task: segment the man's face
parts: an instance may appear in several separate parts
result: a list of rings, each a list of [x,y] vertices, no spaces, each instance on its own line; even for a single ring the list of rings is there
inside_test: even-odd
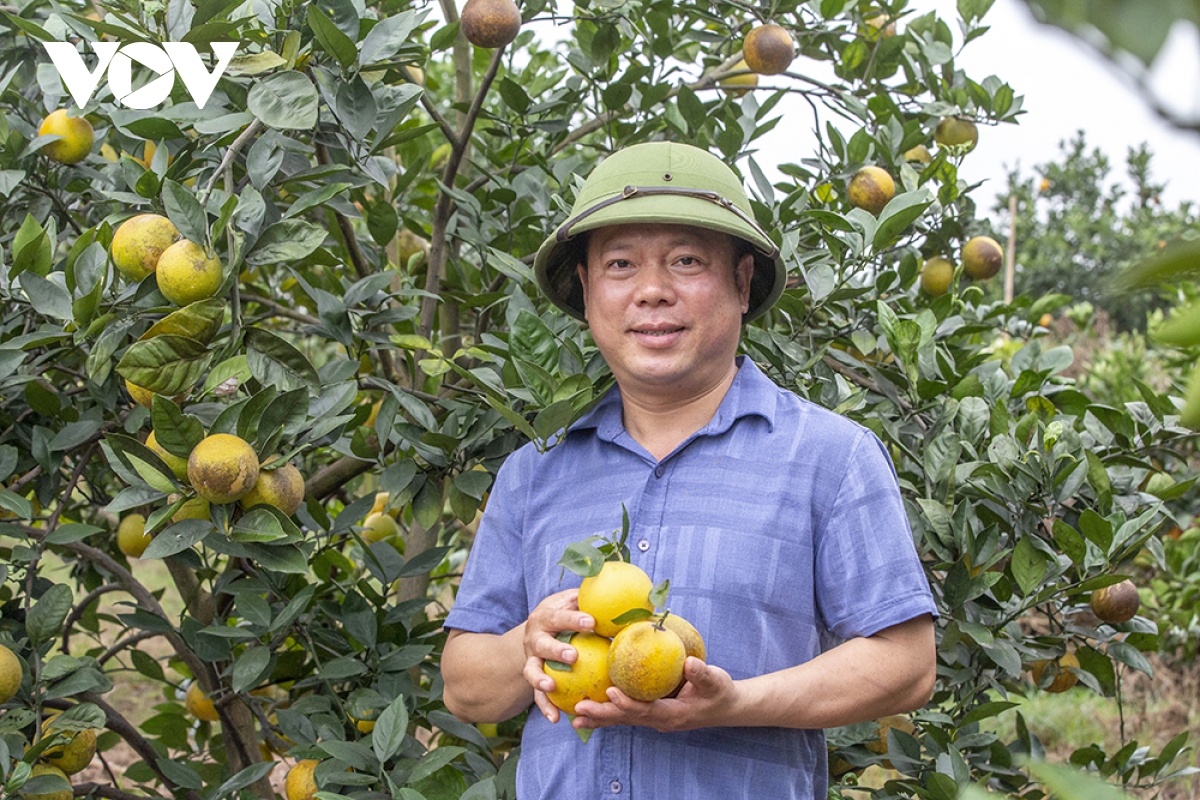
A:
[[[739,342],[741,318],[748,308],[753,255],[743,255],[735,266],[734,243],[729,235],[689,226],[665,224],[627,224],[601,228],[591,232],[587,252],[587,269],[579,267],[587,320],[596,342],[623,390],[653,394],[661,400],[683,400],[710,389],[728,375]]]

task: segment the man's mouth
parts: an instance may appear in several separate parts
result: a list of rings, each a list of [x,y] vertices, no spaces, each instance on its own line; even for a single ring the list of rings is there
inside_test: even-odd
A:
[[[647,328],[635,328],[631,331],[641,335],[656,336],[665,336],[683,331],[684,327],[651,327]]]

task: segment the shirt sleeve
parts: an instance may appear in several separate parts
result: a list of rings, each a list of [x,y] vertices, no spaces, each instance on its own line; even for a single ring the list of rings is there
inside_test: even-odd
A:
[[[468,558],[455,602],[444,623],[444,628],[476,633],[503,634],[528,619],[529,609],[524,573],[522,538],[522,525],[525,491],[518,462],[523,454],[519,451],[508,458],[498,472],[496,481],[489,494],[486,508]]]
[[[894,469],[881,441],[865,428],[853,446],[830,511],[816,531],[815,583],[818,607],[828,629],[843,639],[868,636],[926,613],[937,616],[929,584],[916,552]]]

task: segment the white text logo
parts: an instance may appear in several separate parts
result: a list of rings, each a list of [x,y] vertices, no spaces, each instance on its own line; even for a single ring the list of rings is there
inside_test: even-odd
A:
[[[218,61],[209,73],[192,43],[164,42],[161,46],[143,42],[122,45],[114,42],[93,42],[92,47],[98,59],[95,71],[89,71],[75,45],[63,42],[43,42],[59,74],[76,104],[81,107],[87,104],[107,69],[110,88],[120,105],[133,109],[145,110],[163,103],[172,91],[176,72],[199,109],[203,108],[228,65],[238,46],[238,42],[214,42],[210,45]],[[135,91],[132,86],[133,65],[134,61],[160,75]]]

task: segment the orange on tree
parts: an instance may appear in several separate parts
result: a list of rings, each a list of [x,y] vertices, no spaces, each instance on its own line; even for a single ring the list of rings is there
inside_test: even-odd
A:
[[[1140,606],[1140,598],[1136,584],[1127,579],[1119,583],[1094,590],[1091,596],[1090,605],[1094,614],[1102,621],[1109,624],[1121,624],[1134,618]]]
[[[145,444],[150,449],[166,464],[179,480],[187,482],[187,458],[172,454],[159,444],[153,430],[148,435]]]
[[[19,793],[24,800],[72,800],[74,793],[70,788],[48,792],[30,793],[22,790]],[[40,763],[33,765],[30,774],[30,778],[35,778],[46,775],[56,776],[69,783],[68,776],[59,768],[46,763]]]
[[[121,520],[118,527],[117,538],[118,547],[127,557],[140,558],[154,538],[146,532],[146,520],[143,515],[135,513],[128,515]]]
[[[955,268],[953,263],[948,259],[942,256],[935,256],[926,260],[921,270],[920,277],[920,287],[927,293],[934,296],[940,296],[947,293],[951,285]]]
[[[63,137],[46,145],[41,150],[47,157],[59,163],[74,164],[84,160],[90,152],[94,142],[94,130],[90,122],[82,116],[76,117],[68,116],[66,109],[57,109],[44,118],[38,127],[38,135],[57,135]]]
[[[1067,653],[1057,659],[1034,661],[1031,666],[1031,676],[1035,685],[1050,693],[1062,693],[1073,687],[1078,681],[1078,675],[1070,670],[1080,668],[1080,663],[1074,653]],[[1046,686],[1042,686],[1043,676],[1048,671],[1052,677]]]
[[[0,645],[0,704],[6,703],[16,695],[21,685],[23,678],[22,667],[19,659],[8,646]]]
[[[210,519],[211,512],[210,503],[207,499],[198,496],[187,499],[172,516],[172,522],[180,522],[187,519]],[[173,502],[178,499],[178,494],[169,499]]]
[[[460,14],[461,31],[468,41],[479,47],[492,49],[505,46],[513,41],[519,33],[522,22],[520,10],[513,0],[467,0]]]
[[[581,611],[593,617],[595,622],[594,631],[601,636],[612,638],[624,627],[612,621],[633,609],[643,609],[653,613],[654,607],[648,597],[654,587],[650,578],[640,567],[624,561],[606,561],[597,575],[584,578],[579,589],[578,604]]]
[[[905,161],[921,163],[926,165],[930,164],[932,160],[932,156],[928,148],[925,144],[919,144],[905,151],[902,155]]]
[[[122,223],[114,233],[110,250],[113,263],[122,276],[132,282],[140,281],[155,271],[162,253],[179,239],[179,232],[174,224],[166,217],[156,214],[140,214]]]
[[[214,296],[220,288],[223,280],[222,263],[215,254],[209,255],[203,246],[187,239],[181,239],[165,249],[159,257],[155,270],[158,288],[165,298],[179,307]]]
[[[314,759],[306,759],[298,762],[289,770],[285,780],[285,788],[286,800],[313,800],[317,790],[314,774],[316,768],[320,762]]]
[[[260,464],[254,449],[244,440],[234,435],[220,433],[207,436],[193,449],[188,460],[188,479],[200,496],[212,503],[220,504],[233,502],[242,498],[253,489],[258,479]]]
[[[971,119],[953,116],[948,116],[941,119],[936,126],[934,132],[934,140],[939,146],[965,147],[968,151],[974,148],[978,140],[978,130],[976,125]]]
[[[94,758],[97,748],[97,733],[93,730],[82,730],[84,731],[65,732],[65,737],[45,750],[41,757],[45,762],[60,769],[67,775],[73,775],[85,769]],[[44,736],[52,735],[54,731],[54,716],[47,720],[44,730]]]
[[[220,718],[213,700],[204,691],[199,682],[194,681],[189,687],[185,696],[185,707],[192,716],[199,720],[209,722],[217,722]]]
[[[754,28],[746,36],[743,43],[743,57],[747,66],[757,74],[770,75],[784,73],[790,65],[795,55],[795,44],[790,34],[782,27],[776,24],[768,23]]]
[[[304,479],[298,468],[289,462],[281,467],[273,469],[260,469],[258,478],[253,488],[238,501],[241,507],[248,510],[256,505],[263,504],[270,505],[281,510],[286,516],[293,516],[302,504],[304,499]]]
[[[609,677],[608,660],[610,640],[590,632],[576,632],[569,638],[569,644],[576,650],[577,660],[570,665],[549,661],[544,663],[543,672],[555,680],[555,689],[546,694],[553,704],[565,712],[574,713],[575,706],[585,698],[601,703],[608,701],[606,690],[613,685]]]
[[[718,84],[719,88],[738,97],[742,96],[758,85],[758,74],[751,70],[745,59],[741,59],[732,67],[732,71],[742,73],[719,79]]]
[[[362,538],[370,542],[377,542],[392,539],[400,534],[400,528],[395,518],[388,514],[381,512],[372,512],[366,517],[363,524]]]
[[[895,183],[888,171],[876,166],[865,166],[856,172],[850,182],[847,192],[851,204],[867,211],[877,216],[895,196]]]
[[[974,280],[986,280],[995,276],[1002,269],[1004,255],[1001,246],[992,238],[985,236],[976,236],[966,242],[961,251],[961,260],[963,268],[963,272]]]

